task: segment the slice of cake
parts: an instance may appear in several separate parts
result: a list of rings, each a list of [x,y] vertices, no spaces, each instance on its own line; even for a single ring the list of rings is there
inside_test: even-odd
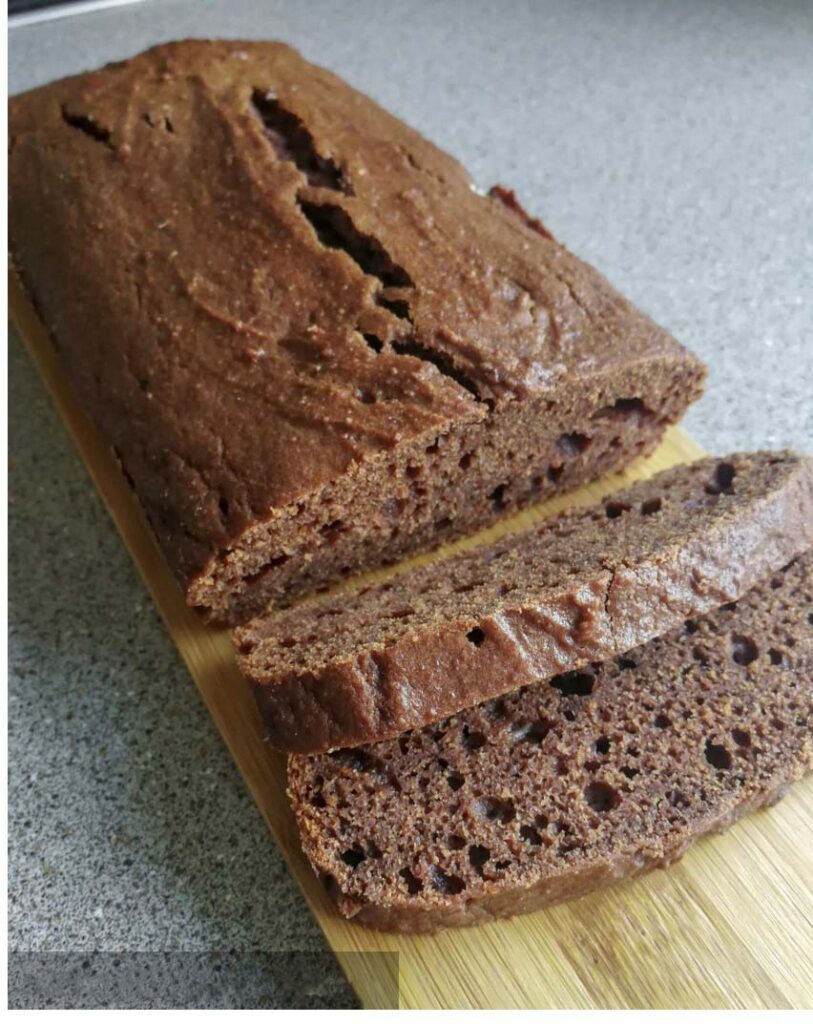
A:
[[[679,858],[700,835],[725,828],[743,814],[780,798],[789,784],[813,767],[813,557],[808,554],[767,578],[744,597],[619,657],[535,684],[389,742],[289,761],[289,789],[305,852],[344,914],[377,928],[400,931],[430,931],[513,915],[577,896]]]
[[[739,597],[761,578],[813,545],[813,461],[789,452],[764,452],[696,462],[670,469],[589,507],[571,510],[530,530],[374,585],[259,617],[234,633],[241,667],[253,686],[272,744],[290,752],[311,753],[389,738],[535,681],[621,653],[666,631],[683,619]]]

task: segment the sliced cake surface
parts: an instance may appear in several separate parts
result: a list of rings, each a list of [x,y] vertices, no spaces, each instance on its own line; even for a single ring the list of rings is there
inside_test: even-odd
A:
[[[813,556],[808,554],[773,574],[744,597],[617,658],[541,682],[392,741],[329,754],[289,758],[289,790],[307,856],[346,915],[383,930],[420,931],[479,923],[577,896],[677,858],[702,834],[724,828],[745,812],[778,799],[789,784],[813,767]]]
[[[368,587],[257,618],[233,634],[242,669],[252,683],[273,744],[290,752],[311,753],[389,738],[539,679],[623,652],[671,628],[680,620],[739,597],[762,576],[813,545],[813,461],[791,453],[764,453],[706,460],[670,469],[590,507],[568,511],[536,528]]]
[[[702,390],[703,365],[525,213],[507,189],[480,194],[459,164],[353,88],[279,43],[191,41],[163,45],[126,61],[12,98],[9,118],[10,246],[16,268],[53,339],[81,400],[112,446],[189,600],[213,617],[232,622],[329,581],[471,530],[532,499],[576,486],[649,450]]]

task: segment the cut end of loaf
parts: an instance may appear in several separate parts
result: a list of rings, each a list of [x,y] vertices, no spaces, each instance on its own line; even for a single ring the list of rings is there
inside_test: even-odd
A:
[[[381,929],[401,931],[428,931],[509,916],[580,895],[646,869],[671,862],[702,834],[726,827],[742,813],[780,797],[789,783],[813,767],[813,560],[809,554],[773,574],[745,596],[707,616],[689,619],[674,631],[620,657],[537,684],[386,743],[289,760],[289,788],[306,855],[344,913]]]
[[[704,368],[689,356],[648,366],[646,385],[640,380],[586,384],[576,393],[514,401],[422,437],[388,455],[372,458],[317,494],[255,526],[222,551],[207,573],[191,586],[188,598],[211,618],[235,625],[273,605],[286,605],[295,597],[324,589],[354,573],[390,563],[419,550],[430,549],[488,525],[506,515],[624,468],[636,457],[653,452],[668,425],[677,422],[702,389]]]

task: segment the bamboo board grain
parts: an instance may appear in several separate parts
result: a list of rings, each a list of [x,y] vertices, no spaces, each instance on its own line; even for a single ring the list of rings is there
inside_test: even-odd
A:
[[[186,606],[112,456],[76,402],[35,313],[11,277],[10,309],[23,339],[219,729],[327,939],[365,1007],[439,1008],[516,1007],[563,1008],[808,1008],[813,1006],[813,778],[800,783],[777,807],[751,815],[726,834],[703,840],[677,865],[583,899],[517,919],[433,936],[391,936],[372,932],[339,917],[301,854],[295,824],[285,796],[284,759],[268,749],[251,695],[237,669],[226,631],[205,626]],[[626,473],[515,516],[496,527],[445,549],[466,547],[535,521],[569,502],[587,502],[630,481],[702,454],[698,446],[675,428],[651,458],[637,461]]]

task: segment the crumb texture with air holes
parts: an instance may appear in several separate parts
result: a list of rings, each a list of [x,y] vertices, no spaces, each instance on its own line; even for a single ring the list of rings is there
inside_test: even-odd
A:
[[[158,46],[134,58],[12,98],[9,116],[10,246],[17,271],[51,336],[79,397],[113,449],[191,603],[213,619],[234,623],[351,574],[470,532],[525,504],[578,486],[649,452],[701,391],[705,372],[700,362],[553,238],[504,188],[477,193],[461,165],[346,84],[280,43],[188,41]]]
[[[777,800],[788,785],[813,767],[813,555],[807,554],[769,576],[739,600],[708,615],[687,620],[671,632],[620,657],[533,685],[387,743],[289,760],[289,788],[305,852],[345,913],[378,928],[416,932],[476,923],[573,897],[678,858],[699,835],[726,827],[746,811]]]
[[[671,469],[614,494],[594,506],[570,510],[530,530],[367,587],[257,618],[233,634],[241,667],[252,683],[273,744],[288,752],[311,753],[385,739],[549,675],[574,670],[561,683],[579,691],[582,665],[625,651],[671,628],[682,618],[711,609],[739,597],[762,577],[813,545],[813,460],[791,453],[765,452],[704,459]],[[732,640],[734,661],[746,667],[756,656],[752,637],[736,635]]]

